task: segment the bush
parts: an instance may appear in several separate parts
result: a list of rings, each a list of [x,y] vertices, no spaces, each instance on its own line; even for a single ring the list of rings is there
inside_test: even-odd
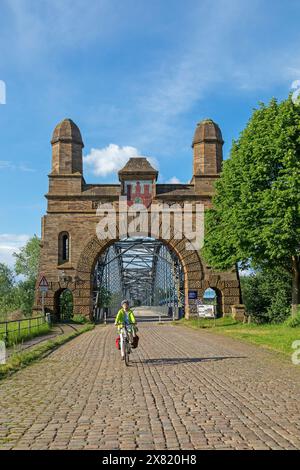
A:
[[[252,319],[257,323],[279,323],[284,321],[290,314],[291,295],[291,275],[281,268],[269,269],[265,268],[257,271],[249,276],[241,277],[241,284],[243,299],[246,309],[247,314],[251,315]]]
[[[81,314],[74,314],[72,318],[72,322],[83,324],[89,322],[89,319],[83,315]]]
[[[288,317],[290,313],[291,309],[290,302],[288,297],[285,292],[282,288],[278,287],[278,291],[274,292],[272,297],[270,300],[270,304],[267,309],[266,314],[267,312],[267,318],[268,322],[273,323],[280,323],[285,321]]]
[[[284,323],[286,326],[294,328],[300,326],[300,310],[298,310],[298,314],[297,312],[296,316],[290,316]]]

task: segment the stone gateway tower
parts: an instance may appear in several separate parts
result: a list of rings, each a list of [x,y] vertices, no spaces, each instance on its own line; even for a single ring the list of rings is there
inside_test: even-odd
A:
[[[197,125],[192,143],[193,153],[193,174],[189,184],[157,184],[158,173],[150,164],[146,158],[130,158],[123,169],[119,171],[119,184],[87,184],[84,178],[82,152],[84,146],[80,130],[71,119],[65,119],[55,127],[51,141],[52,149],[52,169],[49,175],[49,190],[47,194],[47,213],[42,219],[42,233],[40,267],[40,277],[45,276],[49,284],[49,289],[45,298],[45,309],[59,317],[59,298],[62,292],[67,289],[71,291],[73,296],[74,312],[92,318],[93,312],[93,275],[96,263],[103,252],[113,243],[121,239],[118,229],[113,239],[99,239],[96,232],[99,216],[97,209],[100,203],[110,204],[115,208],[117,220],[121,218],[120,197],[126,198],[128,204],[139,202],[144,204],[149,211],[155,203],[171,206],[176,204],[182,207],[186,204],[190,204],[192,217],[194,220],[196,204],[202,204],[206,208],[211,207],[211,202],[214,191],[214,183],[221,173],[223,140],[220,128],[211,119],[206,119]],[[240,287],[236,266],[227,272],[214,272],[201,258],[198,250],[187,249],[187,239],[184,235],[180,240],[172,232],[167,235],[160,232],[159,238],[179,258],[184,274],[184,309],[186,317],[196,314],[195,298],[202,299],[205,289],[210,288],[215,290],[217,296],[220,315],[230,315],[240,305]],[[41,297],[36,289],[35,310],[41,310]]]

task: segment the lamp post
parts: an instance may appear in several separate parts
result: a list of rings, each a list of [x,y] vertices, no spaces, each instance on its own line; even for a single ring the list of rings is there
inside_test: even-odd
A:
[[[58,281],[60,288],[65,289],[69,289],[70,291],[74,291],[77,287],[79,285],[84,283],[84,281],[77,275],[72,276],[67,274],[66,274],[64,270],[60,271],[59,272],[58,277]],[[71,287],[70,284],[74,284]]]

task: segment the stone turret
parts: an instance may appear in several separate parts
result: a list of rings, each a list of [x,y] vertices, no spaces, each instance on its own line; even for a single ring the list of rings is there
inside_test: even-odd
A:
[[[52,174],[59,174],[61,175],[78,173],[82,174],[82,149],[84,146],[79,128],[77,126],[71,119],[64,119],[55,127],[51,141],[52,147]]]
[[[192,144],[193,152],[193,176],[206,175],[216,175],[221,172],[221,168],[223,156],[222,153],[223,140],[221,131],[218,125],[212,119],[205,119],[197,124]]]
[[[70,119],[63,119],[55,128],[51,139],[52,151],[52,170],[49,176],[49,194],[76,194],[81,193],[84,181],[83,176],[83,165],[82,150],[84,146],[80,131],[76,124]]]

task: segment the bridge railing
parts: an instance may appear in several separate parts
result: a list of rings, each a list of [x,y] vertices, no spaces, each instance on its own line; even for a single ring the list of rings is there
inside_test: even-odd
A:
[[[155,314],[159,317],[167,317],[174,320],[181,318],[182,310],[179,306],[173,306],[163,305],[161,306],[152,306],[148,308]]]
[[[166,318],[176,320],[182,318],[183,314],[183,308],[176,306],[160,305],[162,306],[149,306],[144,308],[151,310],[151,314],[159,319],[160,316],[162,320]],[[120,305],[115,307],[97,308],[94,311],[94,321],[97,323],[106,323],[106,321],[111,321],[116,315],[120,308]]]
[[[117,306],[113,307],[102,307],[100,308],[98,307],[94,309],[94,315],[93,313],[94,320],[96,323],[101,322],[99,323],[106,322],[106,320],[110,318],[110,319],[115,317],[117,313],[120,308],[120,306]]]
[[[48,328],[48,324],[50,323],[50,319],[49,315],[45,315],[37,317],[15,320],[0,322],[0,340],[4,341],[6,345],[10,345],[18,343],[23,340],[34,335],[37,335]]]

